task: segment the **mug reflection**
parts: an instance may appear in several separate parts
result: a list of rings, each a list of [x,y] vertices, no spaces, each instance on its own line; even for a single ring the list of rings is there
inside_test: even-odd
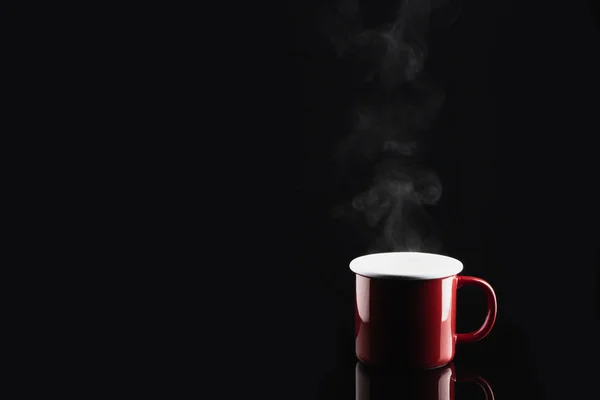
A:
[[[437,400],[455,400],[455,382],[465,382],[474,383],[482,389],[481,399],[493,400],[494,396],[491,388],[485,379],[476,374],[465,371],[456,370],[454,363],[433,370],[414,372],[373,369],[358,361],[355,368],[355,386],[356,400],[418,399]]]

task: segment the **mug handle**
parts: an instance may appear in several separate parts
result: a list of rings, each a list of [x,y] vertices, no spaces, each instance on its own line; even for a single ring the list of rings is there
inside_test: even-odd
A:
[[[491,387],[485,379],[478,375],[467,373],[459,373],[456,381],[461,382],[470,383],[474,383],[478,385],[483,391],[486,397],[486,400],[494,400],[494,395]]]
[[[465,333],[456,333],[456,343],[467,343],[479,341],[487,336],[494,326],[497,314],[497,302],[495,292],[489,283],[479,278],[468,276],[457,276],[458,280],[457,285],[457,289],[463,286],[471,285],[476,286],[483,290],[486,295],[488,312],[486,317],[481,327],[473,332]]]

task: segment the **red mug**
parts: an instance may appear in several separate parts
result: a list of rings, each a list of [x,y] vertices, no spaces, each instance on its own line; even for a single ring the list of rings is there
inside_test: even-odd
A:
[[[454,258],[436,254],[413,252],[390,252],[365,255],[351,261],[350,268],[356,275],[355,306],[355,349],[357,358],[367,366],[384,368],[395,367],[414,369],[433,369],[446,365],[454,359],[456,344],[474,342],[482,339],[489,334],[496,320],[497,304],[495,293],[490,284],[479,278],[456,275],[464,269],[462,263]],[[471,333],[456,333],[456,293],[458,288],[467,285],[478,286],[487,296],[487,315],[481,327]]]
[[[392,371],[372,370],[359,362],[356,366],[355,388],[356,400],[378,400],[401,399],[442,400],[455,400],[455,382],[462,382],[476,383],[481,389],[486,400],[494,400],[494,395],[492,389],[487,381],[478,375],[462,371],[457,374],[455,367],[452,363],[438,369],[409,374]]]

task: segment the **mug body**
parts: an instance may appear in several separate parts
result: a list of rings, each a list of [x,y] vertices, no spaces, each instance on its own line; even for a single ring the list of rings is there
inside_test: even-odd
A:
[[[457,275],[452,275],[435,279],[394,279],[387,277],[372,277],[356,274],[355,309],[355,321],[356,355],[360,361],[368,366],[385,368],[396,367],[411,369],[434,369],[445,365],[452,361],[455,353],[456,335],[456,307]]]

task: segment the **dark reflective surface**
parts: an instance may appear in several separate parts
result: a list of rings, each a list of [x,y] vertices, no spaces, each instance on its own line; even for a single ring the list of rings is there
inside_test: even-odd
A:
[[[541,398],[539,392],[537,396],[528,388],[516,382],[520,379],[511,380],[509,371],[504,371],[505,375],[501,377],[496,373],[491,373],[489,378],[475,368],[458,365],[454,362],[437,369],[425,371],[408,371],[373,369],[357,361],[353,367],[347,366],[341,367],[334,371],[322,381],[318,398],[323,399],[387,400],[413,399],[424,400],[438,400],[493,399],[497,398],[494,386],[499,386],[503,394],[507,395],[510,388],[510,396],[524,396],[528,398]]]
[[[432,370],[417,372],[404,372],[389,370],[374,370],[359,362],[355,366],[355,400],[381,400],[406,398],[428,400],[453,400],[461,397],[456,395],[457,390],[456,386],[457,382],[474,384],[482,390],[480,398],[488,400],[494,399],[493,391],[488,382],[480,375],[464,369],[457,369],[454,363]]]

